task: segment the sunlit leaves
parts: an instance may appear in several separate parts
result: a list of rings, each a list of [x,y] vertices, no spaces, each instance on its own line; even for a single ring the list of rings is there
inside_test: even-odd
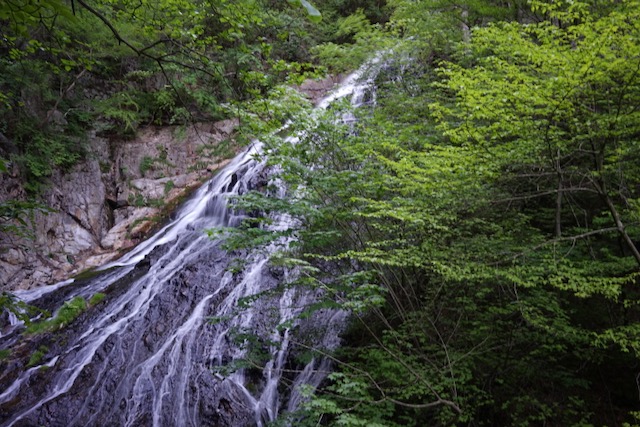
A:
[[[438,74],[419,68],[432,62],[410,60],[387,64],[390,80],[381,79],[377,108],[352,129],[321,127],[286,149],[283,176],[292,182],[314,209],[303,222],[309,229],[300,231],[304,259],[343,270],[379,272],[369,281],[345,288],[331,269],[314,271],[317,278],[341,291],[341,304],[359,314],[339,371],[324,393],[307,408],[314,414],[326,407],[326,419],[359,422],[446,424],[480,419],[489,412],[499,424],[511,425],[545,421],[569,424],[590,419],[586,412],[594,376],[579,370],[586,365],[607,369],[600,358],[615,355],[616,369],[623,370],[619,351],[637,350],[637,328],[624,325],[637,319],[637,266],[629,246],[622,245],[616,219],[623,218],[625,235],[637,238],[638,124],[638,52],[635,2],[620,3],[620,10],[593,16],[593,7],[575,1],[544,6],[538,1],[534,12],[551,17],[538,23],[498,23],[474,30],[470,42],[462,46],[456,61],[440,61]],[[422,2],[397,2],[401,13],[393,32],[410,23],[422,25],[405,29],[414,37],[427,37],[428,20],[442,11],[426,13]],[[358,305],[375,289],[377,279],[386,304]],[[336,236],[305,247],[306,232],[311,236]],[[412,403],[414,409],[434,400],[436,409],[405,410],[402,403]],[[550,384],[563,396],[550,399],[545,387]],[[425,40],[403,44],[425,46]]]

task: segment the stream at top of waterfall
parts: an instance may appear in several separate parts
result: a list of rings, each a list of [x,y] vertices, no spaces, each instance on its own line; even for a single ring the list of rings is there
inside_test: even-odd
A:
[[[220,246],[221,241],[207,237],[206,229],[236,225],[242,217],[227,207],[226,199],[269,184],[269,168],[255,155],[261,151],[260,141],[255,143],[198,190],[196,194],[176,212],[174,220],[122,258],[102,267],[94,277],[16,293],[20,299],[41,307],[54,308],[75,297],[81,296],[87,300],[97,293],[105,293],[106,297],[60,332],[43,338],[23,338],[18,322],[0,336],[0,349],[14,347],[25,354],[8,358],[0,378],[0,426],[263,426],[284,411],[295,411],[302,398],[298,391],[300,385],[318,386],[330,368],[328,360],[317,358],[304,362],[296,361],[291,341],[308,327],[292,320],[314,297],[310,291],[292,288],[258,299],[249,308],[238,310],[240,300],[276,287],[292,273],[268,264],[268,254],[261,252],[241,254],[244,261],[242,271],[231,267],[234,260]],[[331,349],[339,346],[339,333],[347,313],[334,310],[319,311],[310,320],[318,346]],[[335,99],[351,95],[356,103],[365,88],[372,84],[357,72],[318,105],[322,109]],[[263,366],[242,366],[227,372],[226,368],[244,358],[251,347],[266,353]],[[237,338],[245,331],[255,338],[243,342]],[[27,355],[39,348],[42,355],[39,361]],[[286,227],[286,217],[276,219],[280,227]]]

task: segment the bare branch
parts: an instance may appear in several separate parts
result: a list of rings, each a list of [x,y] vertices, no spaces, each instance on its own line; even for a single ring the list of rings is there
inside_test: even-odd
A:
[[[619,232],[618,227],[610,227],[594,230],[576,235],[558,238],[550,240],[544,242],[534,246],[507,259],[496,262],[491,265],[497,266],[514,260],[525,255],[543,247],[554,244],[564,242],[570,242],[574,243],[578,240],[584,239],[588,237],[600,234],[604,234],[608,233]],[[638,225],[638,223],[633,223],[632,225]]]

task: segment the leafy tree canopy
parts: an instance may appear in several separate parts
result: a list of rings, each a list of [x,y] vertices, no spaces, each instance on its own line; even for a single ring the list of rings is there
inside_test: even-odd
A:
[[[633,410],[637,403],[636,372],[640,348],[638,297],[638,163],[640,68],[639,2],[572,2],[396,1],[387,23],[372,25],[358,12],[340,23],[354,35],[346,44],[326,44],[316,49],[339,67],[372,46],[392,47],[377,78],[376,104],[354,111],[360,121],[354,125],[335,124],[337,107],[295,143],[274,143],[274,157],[291,189],[291,198],[277,202],[253,193],[243,206],[268,213],[280,210],[298,218],[297,227],[286,232],[299,238],[282,256],[302,268],[297,284],[312,287],[352,314],[352,322],[344,336],[344,346],[334,355],[336,371],[324,387],[313,393],[296,423],[336,425],[618,425],[636,422]],[[611,397],[605,410],[601,398],[604,389]]]

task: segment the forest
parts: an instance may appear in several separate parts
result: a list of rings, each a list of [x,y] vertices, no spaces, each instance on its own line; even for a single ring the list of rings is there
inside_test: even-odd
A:
[[[90,155],[85,144],[90,129],[100,135],[126,137],[146,125],[183,125],[240,116],[239,142],[264,137],[269,160],[289,189],[285,198],[268,191],[248,193],[234,201],[236,208],[260,213],[226,234],[228,251],[286,241],[270,262],[299,271],[289,286],[309,287],[324,298],[304,312],[339,308],[350,313],[339,350],[306,349],[332,359],[334,369],[319,389],[309,391],[300,411],[282,416],[281,425],[394,426],[632,426],[640,424],[640,228],[640,1],[634,0],[314,0],[160,0],[12,0],[0,4],[0,173],[19,172],[30,197],[0,202],[0,233],[29,234],[29,215],[48,206],[37,197],[53,170],[67,168]],[[352,108],[344,102],[320,115],[310,114],[312,105],[289,90],[306,79],[350,72],[375,57],[375,91],[364,105],[354,111],[356,123],[335,121],[339,111]],[[267,226],[275,212],[295,217],[290,228],[273,232]],[[276,131],[285,126],[299,136],[294,142]],[[11,310],[12,299],[6,296],[1,303]]]

